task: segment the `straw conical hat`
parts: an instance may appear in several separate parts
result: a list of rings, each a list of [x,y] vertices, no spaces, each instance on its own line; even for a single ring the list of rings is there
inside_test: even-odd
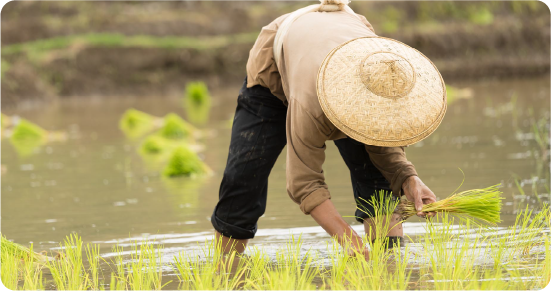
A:
[[[320,104],[328,119],[339,129],[349,137],[366,144],[380,146],[406,146],[417,142],[429,136],[441,123],[447,108],[445,84],[439,72],[432,62],[418,51],[398,41],[380,37],[366,37],[352,40],[341,45],[331,51],[326,57],[319,70],[317,81],[317,92]]]

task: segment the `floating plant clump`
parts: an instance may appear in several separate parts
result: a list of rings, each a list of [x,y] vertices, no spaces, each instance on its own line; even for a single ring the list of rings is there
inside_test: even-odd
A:
[[[159,131],[160,136],[169,139],[185,139],[192,138],[195,131],[195,128],[190,124],[174,113],[169,113],[171,114],[166,115],[164,119],[164,124]]]
[[[166,151],[168,144],[167,140],[159,136],[153,135],[149,135],[143,142],[140,147],[140,151],[141,153],[150,154],[158,154],[163,152]]]
[[[186,96],[184,100],[184,106],[186,110],[187,116],[190,121],[197,124],[204,124],[208,120],[211,103],[211,97],[207,87],[203,82],[189,82],[186,87]]]
[[[211,171],[206,164],[198,157],[198,155],[186,146],[178,146],[171,155],[168,164],[165,169],[163,173],[164,175],[169,177],[182,176],[187,176],[207,174]]]
[[[13,129],[11,136],[11,141],[27,141],[31,142],[40,141],[46,141],[47,139],[48,132],[37,125],[31,122],[24,119],[21,119],[18,123]]]
[[[500,222],[501,202],[502,198],[501,196],[502,192],[498,189],[499,185],[495,185],[490,187],[482,189],[474,189],[454,194],[449,197],[430,204],[423,205],[422,212],[426,213],[433,212],[446,212],[456,216],[473,220],[473,222],[494,225]],[[401,215],[404,220],[417,214],[414,202],[403,200],[398,205],[396,212]]]
[[[134,109],[127,109],[119,121],[119,127],[128,137],[135,138],[142,136],[147,133],[154,129],[157,123],[158,118],[144,112]]]

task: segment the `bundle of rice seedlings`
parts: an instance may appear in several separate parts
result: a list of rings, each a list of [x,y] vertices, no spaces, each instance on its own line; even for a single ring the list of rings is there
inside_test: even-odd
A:
[[[498,188],[500,184],[482,189],[474,189],[454,194],[447,198],[430,204],[423,205],[422,212],[426,213],[433,212],[446,212],[461,218],[467,218],[478,224],[486,224],[495,225],[500,222],[500,214],[502,203],[501,204],[502,197],[500,197],[502,193]],[[395,212],[401,215],[403,220],[408,218],[417,214],[414,202],[402,200],[399,204]]]
[[[14,147],[19,155],[24,157],[30,155],[34,153],[36,148],[40,147],[48,141],[48,132],[37,125],[29,121],[24,119],[20,119],[13,129],[10,138],[10,142]]]
[[[178,146],[174,151],[171,156],[167,165],[163,173],[164,175],[169,177],[180,176],[190,176],[197,175],[208,174],[210,171],[209,167],[198,157],[199,156],[186,146]]]
[[[140,152],[146,154],[157,154],[161,153],[165,151],[168,145],[166,140],[164,138],[157,136],[153,135],[149,135],[143,142],[140,147]]]
[[[192,138],[194,133],[196,129],[190,124],[174,113],[169,113],[171,114],[166,115],[164,119],[164,124],[159,131],[160,136],[169,139],[183,139]]]
[[[21,118],[17,125],[15,126],[11,135],[11,141],[31,142],[38,141],[43,142],[47,140],[47,131],[43,129],[37,125],[29,121]]]
[[[141,136],[154,129],[159,122],[157,117],[151,115],[141,111],[134,109],[127,109],[119,121],[119,127],[128,137],[132,138],[136,138]]]
[[[34,252],[31,249],[6,239],[6,237],[2,235],[1,238],[1,250],[2,254],[10,254],[17,257],[17,259],[22,260],[28,257],[32,256],[35,262],[41,265],[45,264],[49,261],[54,259],[45,255]]]
[[[202,82],[189,82],[186,87],[186,97],[184,101],[185,102],[184,106],[186,110],[187,116],[192,122],[199,124],[204,124],[208,120],[211,103],[211,97],[208,90],[207,86]]]

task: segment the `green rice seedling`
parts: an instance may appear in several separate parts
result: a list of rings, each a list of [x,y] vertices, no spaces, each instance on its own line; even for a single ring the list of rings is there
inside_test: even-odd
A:
[[[23,259],[27,257],[32,255],[35,262],[41,265],[45,265],[48,261],[53,260],[53,258],[39,253],[33,252],[31,248],[26,247],[8,240],[5,236],[1,235],[1,252],[4,254],[17,254],[19,259]]]
[[[43,275],[42,271],[43,265],[37,263],[37,259],[35,257],[36,253],[33,250],[33,245],[31,244],[28,255],[25,256],[23,260],[23,282],[24,280],[23,289],[26,290],[43,290]]]
[[[2,235],[2,244],[0,262],[0,275],[2,282],[7,289],[14,290],[18,289],[19,282],[21,278],[19,270],[22,264],[21,257],[25,256],[23,255],[20,249],[9,246],[5,246],[4,240],[6,241]]]
[[[194,127],[179,116],[173,113],[171,113],[165,116],[163,125],[158,132],[159,135],[167,139],[177,140],[184,139],[193,139],[196,131],[195,127]]]
[[[209,113],[211,105],[211,97],[207,87],[203,82],[189,82],[186,87],[186,96],[184,100],[184,106],[186,110],[187,116],[190,121],[196,124],[203,124],[207,122],[209,117]]]
[[[167,150],[169,146],[169,142],[165,139],[159,136],[154,135],[150,135],[143,141],[140,147],[140,153],[144,154],[153,155],[157,155],[162,153]]]
[[[215,239],[210,241],[205,241],[204,245],[201,249],[201,254],[188,253],[182,252],[174,259],[173,266],[180,281],[180,289],[185,290],[234,290],[245,281],[244,276],[246,269],[245,264],[247,260],[242,260],[241,256],[235,252],[223,255],[221,242],[215,243]]]
[[[36,141],[34,140],[46,141],[48,132],[37,125],[25,119],[21,119],[18,123],[14,128],[11,137],[12,140],[19,141]]]
[[[14,127],[10,137],[10,142],[15,148],[19,155],[23,156],[27,156],[33,153],[35,149],[46,143],[48,138],[48,132],[37,125],[31,122],[24,119],[21,119],[15,127]]]
[[[348,284],[345,280],[344,275],[346,273],[347,263],[351,257],[348,252],[342,251],[341,247],[338,242],[336,238],[332,238],[330,242],[327,243],[327,247],[329,256],[330,265],[328,270],[321,274],[324,281],[329,285],[331,289],[336,290],[345,290]]]
[[[301,256],[302,238],[300,235],[296,240],[293,235],[291,238],[287,243],[285,248],[276,252],[276,261],[275,265],[266,271],[264,281],[252,288],[259,290],[315,290],[316,286],[313,282],[315,278],[321,275],[320,267],[315,264],[316,258],[315,254],[310,250]]]
[[[531,250],[543,240],[537,238],[542,233],[544,228],[549,226],[549,222],[550,210],[548,204],[544,203],[541,211],[537,213],[527,208],[519,213],[516,218],[514,225],[508,228],[507,233],[503,235],[494,243],[495,247],[491,249],[491,255],[494,261],[494,268],[497,268],[513,258],[519,256],[528,255]]]
[[[211,171],[209,167],[198,157],[199,156],[186,146],[178,146],[172,153],[168,163],[163,172],[163,175],[168,177],[183,176],[193,176],[209,174]]]
[[[543,289],[544,288],[551,283],[551,243],[549,238],[548,235],[544,234],[545,242],[545,256],[542,268],[541,269],[540,278],[538,282],[539,284],[539,288]]]
[[[101,271],[99,263],[100,263],[100,246],[97,244],[86,244],[85,250],[87,261],[89,265],[88,269],[90,276],[90,286],[92,290],[100,290],[101,285],[100,284],[100,276],[99,272]]]
[[[470,280],[476,280],[475,275],[477,271],[475,264],[475,259],[480,253],[478,246],[480,243],[480,237],[483,237],[483,229],[480,225],[475,231],[475,235],[471,237],[469,221],[467,220],[465,225],[453,225],[454,220],[445,213],[441,216],[427,222],[426,230],[422,244],[424,251],[423,257],[428,260],[428,264],[423,267],[423,272],[426,278],[431,278],[433,283],[434,289],[443,290],[462,290],[466,288]]]
[[[127,109],[119,121],[119,128],[130,138],[137,138],[142,136],[151,131],[155,128],[160,125],[160,119],[156,117],[141,111],[134,109]]]
[[[399,245],[395,246],[393,251],[388,251],[389,240],[387,235],[391,228],[389,218],[394,212],[398,203],[390,194],[384,191],[381,191],[372,196],[371,200],[367,202],[373,206],[374,213],[368,213],[366,209],[359,209],[373,217],[373,224],[367,232],[364,238],[368,243],[370,248],[369,261],[364,260],[361,254],[357,253],[354,257],[348,260],[343,277],[351,289],[386,290],[390,288],[402,288],[408,284],[406,278],[410,277],[411,271],[405,272],[407,261],[407,257],[402,259]],[[401,274],[397,274],[401,270],[405,271]],[[392,260],[393,255],[399,255]],[[404,282],[399,282],[400,279],[404,279]]]
[[[479,224],[484,224],[495,225],[500,222],[501,200],[503,199],[501,196],[502,192],[498,189],[499,184],[483,189],[477,189],[469,190],[454,194],[447,198],[433,203],[423,205],[422,212],[426,213],[431,212],[435,212],[440,213],[445,212],[461,218],[469,219],[473,222]],[[398,206],[396,212],[400,214],[404,220],[417,214],[414,203],[415,202],[403,200]]]
[[[466,286],[464,290],[506,290],[510,287],[507,281],[503,277],[503,273],[500,268],[498,271],[485,269],[487,270],[476,269],[473,275],[474,279],[466,282]]]
[[[127,281],[130,290],[160,290],[164,286],[162,283],[162,251],[163,247],[159,245],[160,246],[155,247],[147,241],[143,241],[139,245],[136,241],[132,246],[129,264],[127,262],[128,270]]]
[[[117,245],[112,248],[113,252],[117,254],[112,260],[113,265],[115,266],[115,270],[111,272],[110,285],[110,290],[128,290],[127,285],[128,287],[127,280],[125,274],[124,265],[123,254],[122,256],[123,249]]]
[[[75,234],[71,234],[65,238],[64,244],[60,243],[60,247],[64,250],[59,254],[59,259],[49,261],[46,265],[50,271],[55,284],[58,290],[82,290],[87,289],[90,283],[89,276],[84,270],[82,254],[83,254],[81,238]]]
[[[247,269],[246,271],[242,288],[245,290],[259,289],[259,287],[265,279],[266,272],[270,267],[270,259],[264,251],[259,248],[255,246],[248,247],[249,254],[243,257],[246,261],[244,265]]]

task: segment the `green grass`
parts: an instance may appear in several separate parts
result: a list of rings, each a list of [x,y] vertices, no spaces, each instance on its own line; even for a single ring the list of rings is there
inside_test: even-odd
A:
[[[168,163],[163,172],[163,175],[168,177],[185,176],[194,176],[207,174],[211,171],[206,164],[200,159],[196,153],[192,151],[189,147],[181,145],[177,147],[172,153]]]
[[[207,87],[203,82],[189,82],[186,87],[186,92],[184,100],[184,107],[186,111],[187,116],[190,121],[196,124],[203,124],[207,122],[209,117],[209,113],[211,105],[211,97]]]

